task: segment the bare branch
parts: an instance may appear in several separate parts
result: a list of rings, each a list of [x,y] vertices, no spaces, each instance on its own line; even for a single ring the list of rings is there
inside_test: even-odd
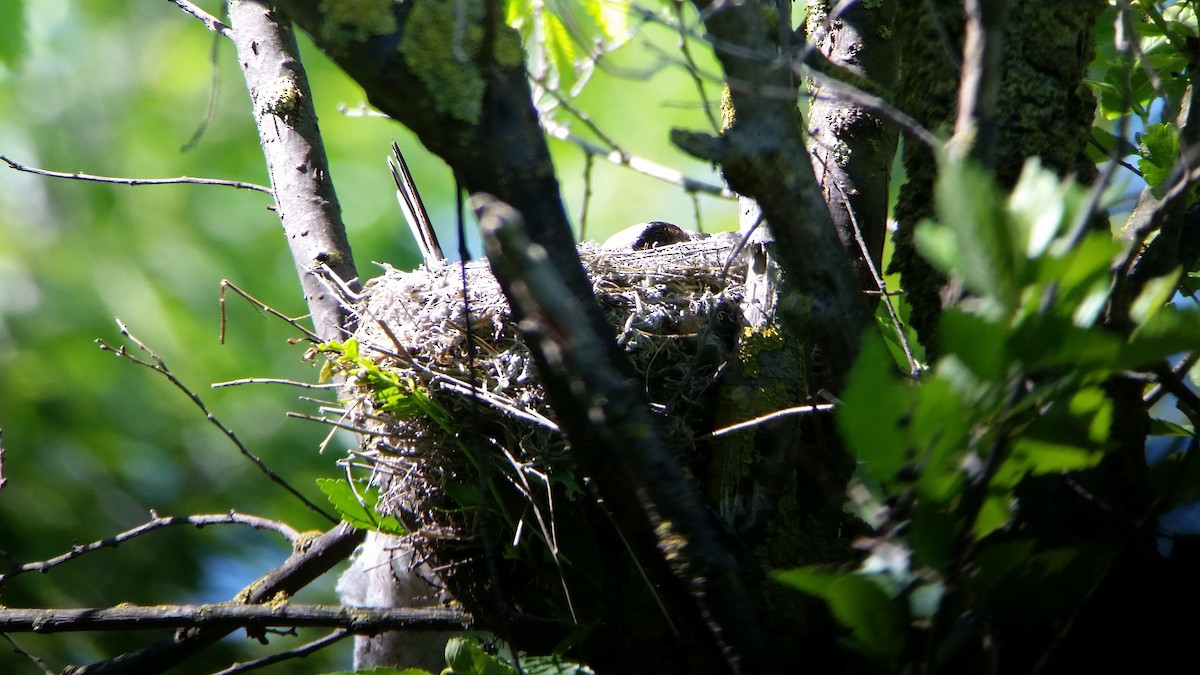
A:
[[[302,502],[311,510],[333,523],[338,523],[339,519],[332,516],[306,497],[267,466],[263,460],[251,452],[241,441],[236,434],[222,423],[209,410],[200,398],[173,374],[162,359],[137,338],[131,334],[125,325],[118,319],[117,321],[121,334],[129,339],[151,358],[152,362],[142,360],[131,354],[123,346],[115,348],[107,344],[101,339],[95,340],[102,350],[111,352],[120,357],[159,373],[191,399],[196,406],[204,413],[209,422],[215,426],[237,447],[241,454],[252,462],[272,481],[279,485]]]
[[[233,39],[232,30],[224,23],[187,0],[166,0],[177,6],[185,12],[200,20],[211,31],[219,35],[228,39]]]
[[[306,545],[299,546],[287,560],[252,584],[236,596],[236,601],[249,605],[256,605],[282,597],[289,597],[350,555],[366,534],[342,522],[330,530],[308,541]],[[214,627],[179,630],[172,638],[137,651],[125,654],[112,659],[72,670],[73,675],[90,675],[122,673],[158,673],[178,664],[181,660],[228,635],[235,628]]]
[[[119,631],[135,629],[164,628],[231,630],[239,628],[263,629],[269,627],[340,627],[352,633],[373,633],[386,630],[430,630],[439,631],[468,629],[472,623],[471,616],[460,610],[437,608],[388,609],[302,604],[244,604],[231,602],[214,604],[137,606],[125,604],[110,608],[61,609],[26,609],[0,608],[0,632],[34,632],[43,633],[93,631]]]
[[[213,389],[251,384],[279,384],[310,389],[336,389],[339,385],[335,383],[319,384],[276,378],[244,378],[235,380],[215,383],[211,385]]]
[[[679,187],[690,193],[700,192],[728,199],[734,198],[734,194],[726,188],[687,177],[678,171],[635,156],[617,148],[607,150],[589,142],[571,133],[565,126],[556,123],[544,117],[541,122],[546,133],[554,138],[574,144],[589,155],[599,156],[616,165],[624,166],[642,174]]]
[[[220,302],[221,314],[220,343],[224,344],[226,332],[226,290],[231,289],[256,308],[271,315],[281,319],[303,333],[313,342],[320,342],[320,337],[299,323],[299,318],[292,318],[272,308],[224,278],[221,282]]]
[[[716,438],[728,434],[753,428],[766,423],[789,416],[810,414],[834,410],[834,404],[827,403],[792,407],[783,409],[742,422],[711,431],[709,437]]]
[[[115,548],[125,542],[158,529],[178,525],[190,525],[199,529],[209,525],[237,524],[250,526],[256,529],[270,530],[279,533],[294,545],[299,541],[300,535],[297,531],[284,523],[256,516],[231,511],[226,514],[215,514],[161,517],[152,513],[152,519],[144,524],[113,536],[84,545],[76,545],[68,552],[47,560],[25,564],[0,575],[0,586],[14,577],[27,572],[47,572],[52,568],[86,554],[105,548]]]
[[[49,668],[43,660],[27,650],[14,639],[10,636],[0,632],[1,637],[8,641],[15,651],[28,659],[46,675],[58,675],[55,671]]]
[[[15,161],[4,155],[0,155],[0,160],[7,164],[10,168],[19,171],[47,177],[134,186],[153,185],[184,184],[210,185],[257,191],[273,196],[272,189],[252,183],[219,179],[212,179],[184,176],[173,178],[135,178],[100,176],[79,172],[69,173],[53,171],[28,166]]]
[[[234,675],[238,673],[246,672],[278,663],[288,659],[304,657],[355,634],[347,630],[338,630],[328,635],[291,650],[259,659],[249,662],[236,664],[213,675]]]
[[[1007,0],[966,0],[964,5],[965,23],[962,66],[958,98],[958,107],[951,147],[978,160],[987,167],[994,163],[997,128],[996,104],[1001,77],[1000,71],[1004,32],[1008,9]]]

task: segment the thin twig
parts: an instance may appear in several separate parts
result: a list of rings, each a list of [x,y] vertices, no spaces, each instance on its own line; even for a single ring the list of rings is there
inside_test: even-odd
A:
[[[176,5],[185,12],[200,20],[211,31],[219,35],[228,39],[233,39],[232,29],[226,24],[214,16],[204,11],[187,0],[166,0],[169,2]]]
[[[677,170],[632,155],[619,149],[607,150],[571,133],[566,127],[543,117],[541,123],[546,133],[554,138],[574,144],[588,154],[599,156],[616,165],[624,166],[644,175],[679,187],[688,192],[701,192],[723,198],[732,199],[736,196],[727,188],[687,177]]]
[[[79,172],[71,173],[52,171],[24,165],[4,155],[0,155],[0,160],[7,164],[10,168],[19,171],[47,177],[134,186],[153,185],[184,184],[210,185],[257,191],[273,196],[273,192],[269,188],[252,183],[219,179],[212,179],[184,176],[173,178],[135,178],[100,176]]]
[[[334,383],[320,384],[304,382],[278,378],[243,378],[236,380],[214,383],[210,386],[215,389],[219,388],[244,385],[249,384],[280,384],[311,389],[333,389],[340,386]]]
[[[337,523],[340,519],[334,517],[306,497],[267,466],[264,461],[252,453],[241,441],[235,433],[218,420],[196,394],[185,385],[171,372],[162,359],[131,333],[121,321],[117,319],[121,335],[130,340],[151,358],[153,362],[142,360],[129,353],[124,346],[115,348],[107,344],[101,339],[95,340],[102,350],[109,351],[136,364],[146,367],[164,376],[178,389],[191,399],[196,406],[205,414],[207,420],[220,430],[238,449],[242,454],[259,468],[267,477],[297,498],[311,510],[333,523]]]
[[[152,531],[175,525],[191,525],[198,529],[210,525],[236,524],[247,525],[257,529],[270,530],[280,534],[294,545],[300,538],[300,534],[294,529],[282,522],[231,511],[226,514],[212,514],[185,516],[159,516],[152,512],[152,519],[141,525],[113,536],[84,545],[76,545],[67,553],[42,561],[24,564],[8,572],[0,574],[0,586],[14,577],[27,572],[47,572],[52,568],[91,552],[105,548],[115,548],[125,542]]]
[[[213,675],[234,675],[275,664],[291,658],[302,658],[355,634],[347,630],[338,630],[323,637],[291,650],[243,663],[234,664],[228,668],[218,672]]]
[[[842,190],[841,186],[835,184],[838,190],[842,192],[843,202],[848,216],[853,226],[854,236],[862,254],[862,258],[876,285],[889,316],[909,365],[909,377],[916,379],[921,373],[921,367],[917,362],[910,345],[903,325],[892,301],[884,280],[872,258],[867,244],[863,237],[861,228],[854,212],[850,205],[849,197]]]
[[[835,406],[830,403],[791,407],[783,409],[742,422],[715,430],[710,433],[709,437],[714,438],[751,428],[778,419],[789,416],[809,414],[833,410]]]
[[[28,659],[46,675],[58,675],[58,673],[47,666],[45,662],[40,658],[28,651],[13,638],[5,633],[0,633],[0,637],[2,637],[10,643],[15,651]]]
[[[696,89],[705,115],[710,124],[713,131],[721,129],[721,124],[714,112],[709,102],[700,69],[692,55],[689,44],[689,36],[685,28],[683,13],[684,0],[673,0],[673,11],[676,18],[678,29],[678,45],[687,66],[685,69],[692,80],[693,84]]]
[[[219,340],[220,344],[224,344],[226,332],[226,290],[231,289],[261,311],[281,319],[304,334],[311,342],[320,342],[319,336],[299,323],[300,320],[311,315],[292,318],[270,307],[226,279],[222,279],[220,283],[220,335]]]

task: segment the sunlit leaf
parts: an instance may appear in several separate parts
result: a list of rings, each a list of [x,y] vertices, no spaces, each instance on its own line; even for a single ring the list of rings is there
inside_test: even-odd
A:
[[[570,90],[574,84],[576,77],[575,67],[576,63],[576,47],[568,30],[559,17],[552,13],[548,13],[543,16],[542,41],[551,59],[558,77],[559,86],[565,90]]]
[[[1139,154],[1138,167],[1155,197],[1162,198],[1179,156],[1179,145],[1177,128],[1172,124],[1160,123],[1149,125],[1139,137]]]
[[[406,530],[394,516],[382,516],[375,509],[379,496],[375,488],[361,489],[358,495],[346,480],[321,478],[316,481],[318,486],[345,522],[357,528],[376,531],[399,536],[406,534]]]
[[[445,658],[450,670],[456,675],[516,675],[516,669],[502,658],[486,653],[473,639],[456,637],[448,640],[445,649]]]
[[[866,472],[883,485],[892,485],[903,466],[912,460],[906,432],[902,428],[915,405],[917,393],[915,385],[900,380],[884,345],[880,340],[867,338],[855,366],[848,377],[841,404],[837,409],[836,418],[843,435]]]
[[[829,573],[812,568],[800,568],[772,574],[774,579],[785,585],[825,600],[837,621],[851,631],[850,645],[865,655],[885,664],[892,662],[905,647],[907,625],[906,612],[874,582],[862,575]]]

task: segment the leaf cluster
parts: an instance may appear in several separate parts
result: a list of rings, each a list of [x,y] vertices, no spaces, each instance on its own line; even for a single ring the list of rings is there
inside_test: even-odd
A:
[[[848,647],[889,669],[920,662],[938,669],[980,644],[980,629],[967,616],[983,616],[998,622],[1069,617],[1106,573],[1121,544],[1099,540],[1060,541],[1018,524],[1036,515],[1021,512],[1023,496],[1040,476],[1076,476],[1101,464],[1117,447],[1112,430],[1117,411],[1107,388],[1113,379],[1131,371],[1152,371],[1172,356],[1200,349],[1200,311],[1171,302],[1180,278],[1178,273],[1147,283],[1131,309],[1132,330],[1121,334],[1104,325],[1115,275],[1129,245],[1108,232],[1086,229],[1088,192],[1029,161],[1011,194],[1002,194],[986,170],[944,157],[936,187],[936,219],[922,224],[915,234],[921,251],[961,291],[942,317],[937,341],[943,355],[917,379],[902,377],[883,340],[871,337],[850,377],[837,416],[840,429],[859,462],[857,485],[859,515],[875,529],[875,537],[858,542],[866,555],[857,569],[847,572],[811,567],[777,573],[777,581],[825,600],[847,632]],[[1163,495],[1169,488],[1162,476],[1152,489]],[[949,625],[967,631],[967,637],[950,635]],[[1194,430],[1170,424],[1181,434]]]

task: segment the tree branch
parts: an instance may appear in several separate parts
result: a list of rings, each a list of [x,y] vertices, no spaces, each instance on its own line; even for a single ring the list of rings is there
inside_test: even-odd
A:
[[[856,355],[861,334],[873,321],[835,227],[808,156],[796,108],[795,95],[783,98],[777,92],[796,90],[789,67],[771,65],[771,56],[781,53],[777,36],[766,20],[767,10],[776,11],[773,4],[759,1],[737,4],[695,0],[725,72],[734,118],[721,138],[675,130],[671,136],[677,145],[692,154],[721,164],[731,189],[756,201],[776,240],[780,261],[800,302],[781,302],[781,308],[804,304],[806,316],[782,317],[799,336],[802,332],[823,355],[835,387],[848,372]]]
[[[345,230],[318,127],[311,91],[300,58],[297,43],[288,21],[263,0],[229,0],[229,15],[242,72],[254,107],[254,114],[275,197],[277,212],[285,232],[317,334],[324,340],[343,337],[350,316],[313,273],[324,264],[339,278],[354,287],[358,276]]]
[[[350,555],[365,536],[365,532],[343,523],[297,547],[289,558],[236,596],[235,601],[251,605],[289,597]],[[229,634],[235,628],[215,627],[211,628],[191,628],[179,631],[172,638],[137,651],[128,653],[109,660],[70,670],[73,675],[89,675],[123,673],[159,673],[177,664],[188,656],[196,653]]]
[[[271,627],[339,627],[356,634],[368,634],[388,630],[442,631],[470,629],[473,618],[461,610],[434,608],[391,609],[346,607],[337,605],[285,604],[278,606],[271,604],[248,605],[237,603],[138,606],[125,604],[111,608],[43,609],[0,608],[0,632],[30,632],[45,633],[95,631],[122,631],[161,628],[232,631],[239,628],[260,629]]]
[[[47,177],[95,182],[118,184],[133,186],[179,184],[191,184],[221,186],[261,192],[270,195],[274,194],[269,188],[252,183],[219,179],[212,179],[183,176],[172,178],[134,178],[101,176],[77,172],[71,173],[52,171],[25,165],[0,154],[0,160],[7,164],[10,168],[19,171]]]
[[[0,575],[0,587],[15,576],[29,572],[47,572],[52,568],[88,553],[105,548],[115,548],[125,542],[152,531],[166,527],[177,525],[190,525],[199,529],[209,525],[228,524],[248,525],[256,529],[265,529],[278,532],[294,544],[299,540],[300,534],[292,528],[281,522],[231,511],[226,514],[160,517],[156,515],[149,521],[139,526],[105,539],[96,541],[89,544],[73,546],[69,552],[43,561],[28,563]]]
[[[897,145],[898,131],[885,116],[842,94],[846,86],[824,87],[827,78],[810,77],[808,81],[812,96],[809,109],[807,146],[818,182],[843,246],[855,266],[861,289],[869,291],[884,291],[875,273],[882,265],[888,208],[890,172]],[[878,92],[891,93],[898,71],[896,40],[877,40],[879,32],[894,27],[895,1],[849,4],[825,0],[820,3],[809,2],[808,41],[828,63],[850,73],[857,81],[870,82]],[[844,8],[834,16],[829,15],[835,4]],[[859,239],[867,250],[860,250]]]

